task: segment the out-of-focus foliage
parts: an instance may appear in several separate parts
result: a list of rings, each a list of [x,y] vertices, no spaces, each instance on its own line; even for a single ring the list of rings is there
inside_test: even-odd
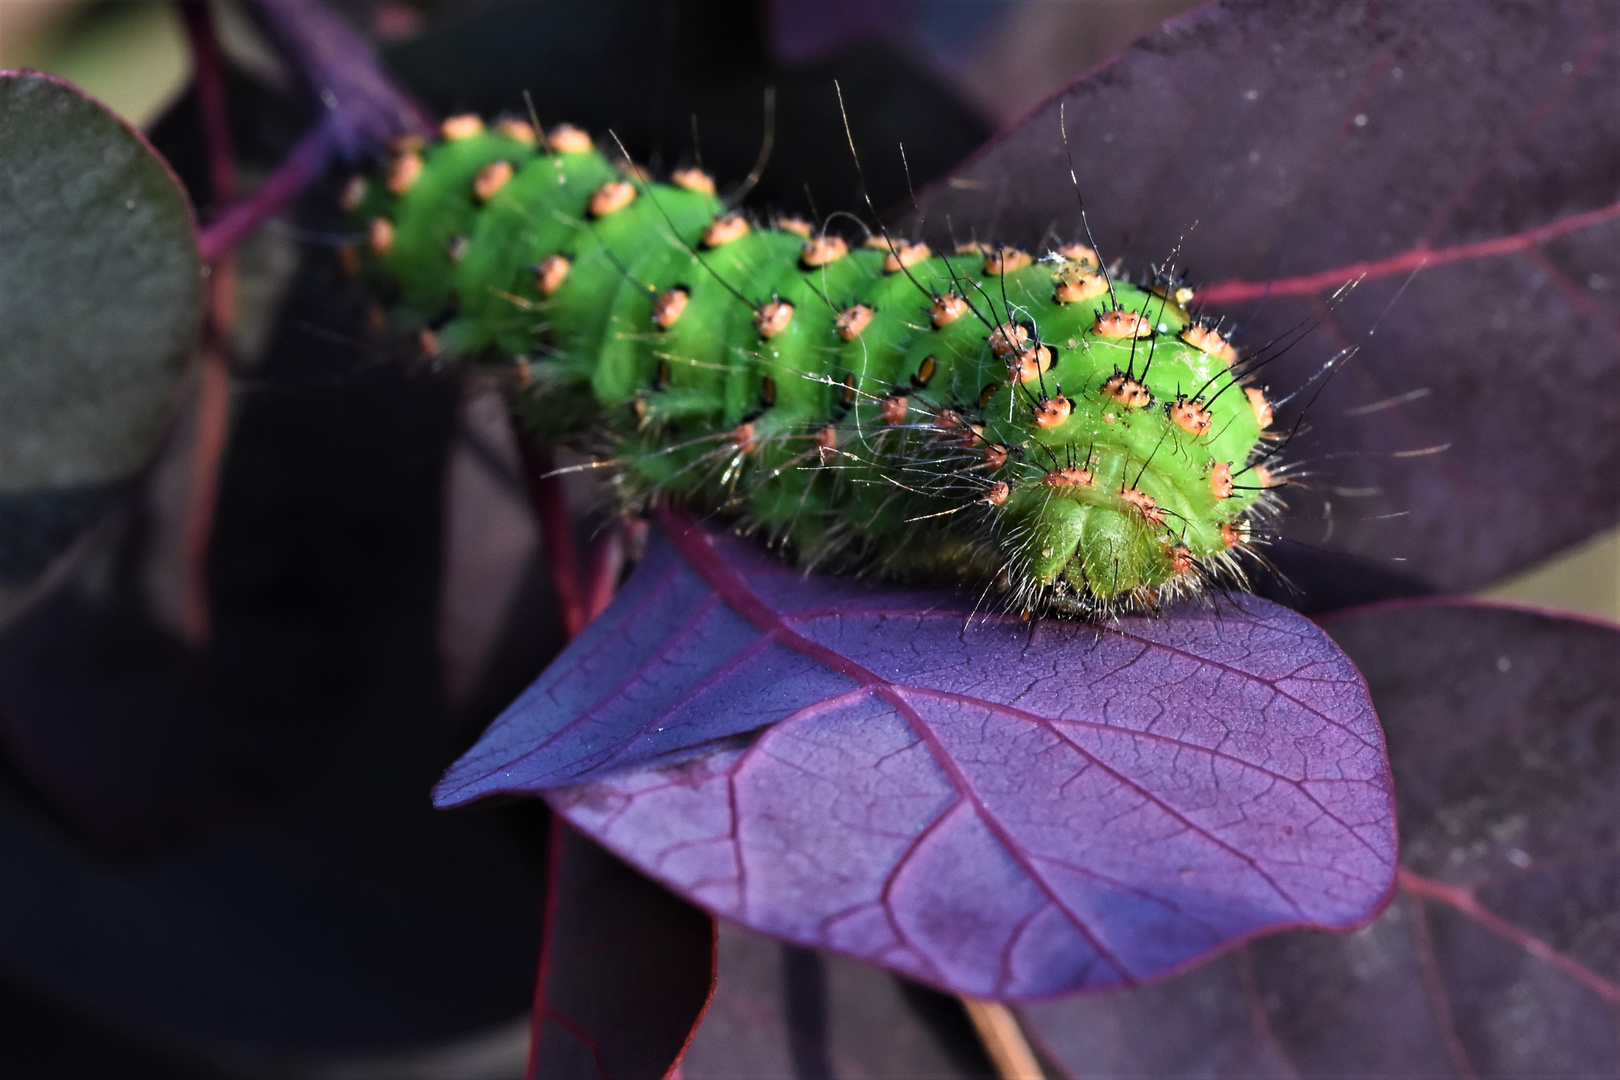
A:
[[[149,461],[165,431],[181,374],[197,334],[202,294],[201,267],[189,204],[173,173],[142,137],[93,100],[58,79],[31,73],[0,73],[0,304],[0,599],[17,595],[106,510],[110,494]]]

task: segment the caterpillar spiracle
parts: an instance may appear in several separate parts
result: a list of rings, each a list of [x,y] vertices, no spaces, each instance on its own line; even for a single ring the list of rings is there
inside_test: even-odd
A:
[[[1136,285],[1109,271],[1091,248],[1074,243],[1037,256],[1009,246],[963,245],[950,254],[886,235],[847,237],[790,217],[763,224],[726,208],[708,175],[689,167],[653,183],[639,168],[611,164],[585,132],[563,124],[543,136],[528,122],[449,118],[436,141],[403,140],[377,175],[352,180],[343,201],[366,229],[361,271],[396,301],[396,319],[430,331],[437,352],[512,360],[524,374],[516,409],[538,436],[613,462],[615,486],[629,509],[666,497],[746,523],[807,567],[960,583],[999,593],[1019,613],[1097,617],[1146,610],[1214,584],[1240,585],[1254,519],[1276,508],[1269,472],[1271,407],[1218,327],[1189,313],[1190,291],[1163,277]]]

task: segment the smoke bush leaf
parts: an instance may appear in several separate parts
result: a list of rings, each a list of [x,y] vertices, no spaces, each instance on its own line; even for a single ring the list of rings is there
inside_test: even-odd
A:
[[[1328,628],[1365,671],[1388,734],[1401,817],[1402,861],[1398,899],[1373,925],[1347,938],[1293,933],[1254,943],[1181,978],[1125,994],[1028,1006],[1023,1019],[1066,1074],[1088,1077],[1288,1076],[1561,1077],[1614,1076],[1619,1069],[1614,1010],[1620,1002],[1620,925],[1616,921],[1615,821],[1620,819],[1620,668],[1620,629],[1596,623],[1464,602],[1432,602],[1373,607],[1333,618]]]
[[[881,970],[838,955],[787,944],[721,922],[718,937],[718,976],[713,999],[681,1062],[681,1075],[688,1080],[739,1080],[758,1077],[817,1077],[826,1080],[862,1077],[903,1077],[909,1080],[989,1080],[995,1074],[960,1002]]]
[[[745,541],[711,534],[672,516],[619,598],[490,729],[436,789],[442,807],[497,793],[542,793],[580,829],[702,907],[782,938],[856,954],[957,993],[1015,998],[1126,985],[1164,973],[1253,934],[1289,926],[1352,927],[1371,919],[1389,896],[1395,848],[1388,773],[1378,725],[1357,671],[1316,627],[1283,607],[1252,597],[1104,625],[1020,621],[941,593],[876,589],[862,581],[803,575]]]
[[[175,176],[140,135],[99,104],[60,79],[31,72],[0,72],[0,348],[0,595],[24,586],[101,513],[109,490],[145,464],[165,429],[176,385],[195,335],[201,304],[201,266],[190,207]]]
[[[1620,9],[1586,2],[1393,4],[1226,0],[1177,18],[1080,80],[923,195],[924,220],[938,231],[1036,245],[1080,235],[1079,188],[1101,253],[1135,274],[1168,262],[1187,272],[1205,310],[1224,319],[1246,349],[1279,357],[1256,373],[1275,400],[1302,391],[1280,411],[1276,429],[1287,433],[1303,412],[1307,423],[1285,455],[1307,474],[1288,490],[1282,542],[1269,547],[1315,611],[1402,593],[1474,590],[1620,521],[1620,443],[1612,436],[1620,417],[1620,128],[1613,91],[1620,74]],[[1324,363],[1344,348],[1360,349],[1336,376],[1310,384]]]
[[[715,975],[715,926],[712,919],[643,877],[553,817],[541,974],[532,1029],[531,1074],[551,1080],[611,1080],[615,1077],[662,1076],[680,1056],[710,1001]]]

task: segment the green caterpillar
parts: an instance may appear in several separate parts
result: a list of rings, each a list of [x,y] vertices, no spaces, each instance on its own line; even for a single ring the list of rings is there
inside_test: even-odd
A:
[[[789,218],[763,227],[727,210],[706,174],[687,168],[656,184],[632,166],[614,167],[583,132],[563,124],[542,140],[527,122],[447,119],[438,142],[397,144],[385,171],[352,182],[343,201],[368,229],[358,268],[397,300],[396,320],[419,327],[436,352],[513,359],[522,375],[517,409],[538,435],[614,461],[616,483],[629,507],[662,495],[744,520],[809,567],[971,583],[1001,593],[1015,611],[1100,617],[1147,609],[1216,581],[1243,583],[1237,555],[1249,548],[1251,520],[1275,507],[1265,466],[1271,409],[1260,389],[1242,384],[1236,351],[1213,326],[1189,316],[1187,289],[1136,286],[1109,275],[1089,248],[1073,244],[1036,260],[1021,250],[970,245],[949,256],[882,236],[855,243]]]

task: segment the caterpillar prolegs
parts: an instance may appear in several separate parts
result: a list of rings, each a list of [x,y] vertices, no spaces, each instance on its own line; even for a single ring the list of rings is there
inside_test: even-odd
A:
[[[1215,581],[1242,582],[1236,555],[1247,548],[1251,518],[1267,509],[1270,407],[1217,327],[1188,314],[1189,292],[1161,280],[1138,286],[1108,272],[1090,248],[1071,244],[1037,257],[1016,248],[966,245],[949,254],[884,235],[848,238],[793,218],[762,225],[727,209],[706,173],[685,168],[656,183],[635,166],[614,167],[584,132],[562,125],[545,136],[519,120],[487,126],[471,116],[447,119],[438,142],[397,144],[386,170],[347,189],[344,203],[367,227],[366,273],[397,301],[397,319],[430,328],[439,352],[514,359],[523,375],[517,409],[540,436],[613,461],[617,488],[631,507],[665,496],[746,521],[807,566],[963,582],[1000,591],[1014,611],[1094,616],[1146,609]]]

